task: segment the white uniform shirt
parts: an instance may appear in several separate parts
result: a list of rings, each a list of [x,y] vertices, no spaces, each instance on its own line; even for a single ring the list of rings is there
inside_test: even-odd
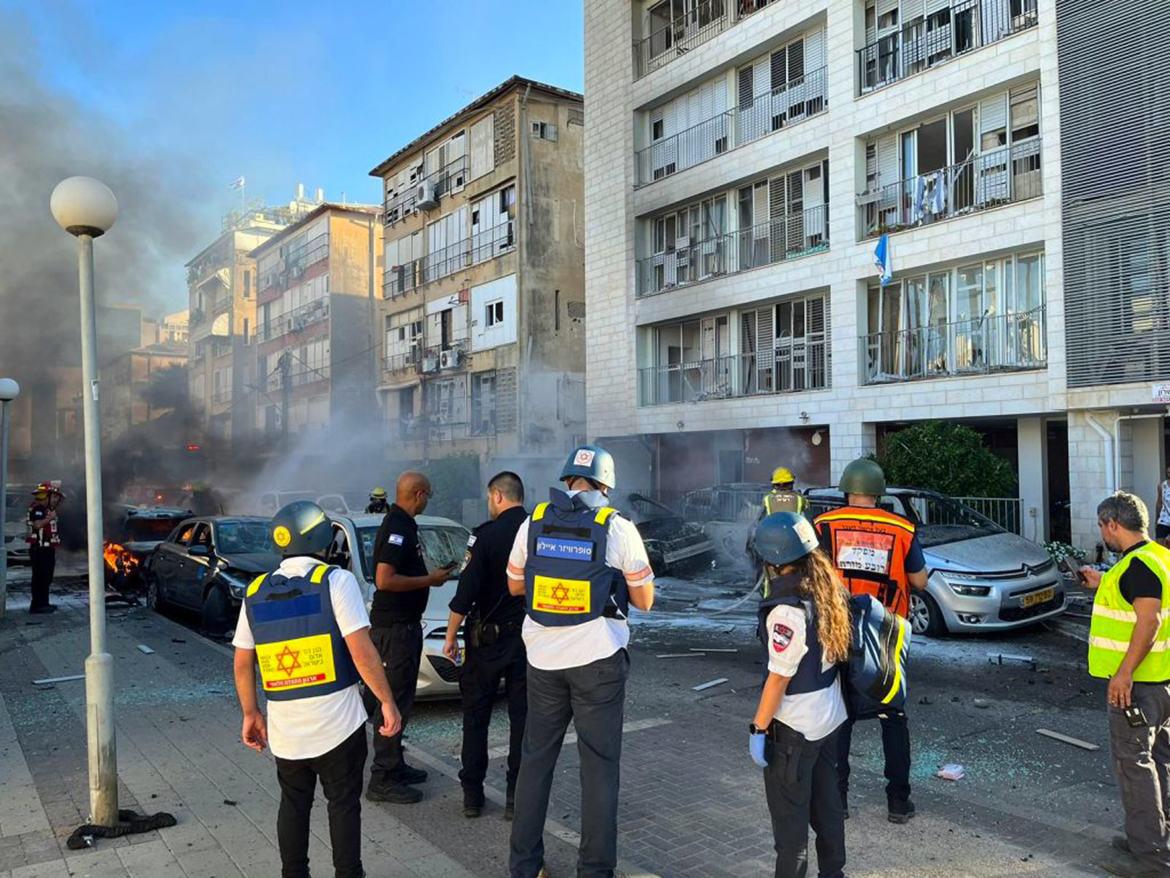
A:
[[[560,670],[583,666],[608,657],[629,645],[628,621],[604,616],[580,625],[566,626],[545,626],[526,616],[523,624],[522,633],[529,661],[533,667],[544,670]],[[632,522],[619,516],[610,518],[607,534],[606,564],[646,586],[654,581],[648,558],[640,535]],[[521,526],[516,535],[509,559],[510,568],[524,569],[528,556],[529,517]],[[509,577],[516,579],[509,570]]]
[[[367,716],[357,683],[338,692],[293,700],[267,702],[267,721],[269,745],[274,755],[284,759],[309,759],[325,754],[339,745],[364,724]],[[334,617],[343,636],[371,626],[360,587],[351,572],[338,569],[330,573],[329,586]],[[321,562],[307,556],[284,559],[277,572],[287,577],[306,576]],[[242,605],[232,646],[254,651],[255,643],[244,607]]]
[[[846,720],[846,708],[841,687],[841,678],[839,674],[833,684],[826,689],[807,693],[784,695],[775,715],[775,719],[802,734],[810,741],[817,741],[827,736]],[[790,605],[778,605],[771,610],[766,621],[768,641],[768,671],[788,678],[795,675],[800,662],[807,653],[805,609]],[[822,659],[822,671],[827,671],[833,664]]]

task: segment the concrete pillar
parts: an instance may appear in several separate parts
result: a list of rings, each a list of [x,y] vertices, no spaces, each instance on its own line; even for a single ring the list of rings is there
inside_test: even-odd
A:
[[[1116,452],[1111,445],[1118,413],[1114,410],[1069,410],[1068,416],[1069,463],[1072,543],[1077,546],[1091,552],[1100,539],[1095,510],[1099,502],[1113,490],[1116,482],[1114,456]],[[1104,431],[1109,440],[1094,426],[1094,422]]]
[[[1138,495],[1147,505],[1151,519],[1151,532],[1155,516],[1159,486],[1164,477],[1165,468],[1163,438],[1163,417],[1152,417],[1122,421],[1129,426],[1131,453],[1132,451],[1131,472],[1127,489]]]
[[[844,467],[853,460],[876,451],[876,424],[858,421],[840,421],[833,425],[830,432],[830,482],[836,484]]]
[[[1020,417],[1017,422],[1017,441],[1019,484],[1019,496],[1021,500],[1021,532],[1024,537],[1040,542],[1048,539],[1048,481],[1047,458],[1045,453],[1046,429],[1044,417]]]

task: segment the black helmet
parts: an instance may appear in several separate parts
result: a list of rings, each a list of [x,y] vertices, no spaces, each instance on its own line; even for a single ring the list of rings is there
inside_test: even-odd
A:
[[[285,557],[323,554],[332,541],[332,526],[326,513],[316,502],[300,500],[288,504],[277,512],[271,522],[272,539],[278,553]]]
[[[854,494],[878,497],[884,493],[886,488],[885,477],[883,470],[877,462],[869,458],[860,458],[849,463],[843,470],[838,486],[839,490],[846,494]]]
[[[819,547],[819,542],[812,524],[804,516],[793,512],[785,511],[770,514],[763,518],[757,527],[752,540],[752,547],[757,556],[768,564],[778,567],[794,562],[806,556]]]

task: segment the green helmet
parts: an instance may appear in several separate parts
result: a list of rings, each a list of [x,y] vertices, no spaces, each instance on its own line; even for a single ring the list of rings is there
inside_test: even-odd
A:
[[[797,513],[784,511],[767,515],[759,523],[752,538],[752,549],[759,558],[768,564],[779,567],[801,559],[819,547],[819,543],[815,530],[807,518]]]
[[[560,477],[562,481],[575,477],[587,478],[611,490],[616,486],[616,472],[613,457],[605,449],[595,445],[583,445],[574,450],[570,455],[563,468]]]
[[[311,556],[323,554],[332,541],[332,526],[326,513],[316,502],[300,500],[288,504],[277,512],[271,522],[272,539],[278,553],[284,556]]]
[[[876,461],[868,458],[860,458],[849,463],[842,473],[838,486],[839,490],[846,494],[854,494],[878,497],[884,493],[886,488],[885,476],[883,471]]]

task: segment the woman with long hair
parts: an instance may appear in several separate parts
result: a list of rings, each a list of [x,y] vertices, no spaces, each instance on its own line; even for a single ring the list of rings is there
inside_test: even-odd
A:
[[[754,762],[763,769],[766,795],[772,822],[776,854],[775,878],[804,878],[807,873],[808,826],[816,833],[818,878],[842,878],[845,861],[844,812],[838,788],[836,756],[836,732],[847,717],[839,667],[848,657],[852,633],[848,596],[831,563],[820,551],[815,531],[809,521],[797,513],[779,512],[763,518],[753,539],[753,549],[765,566],[765,587],[759,610],[760,634],[766,654],[768,673],[750,730],[749,751]]]

